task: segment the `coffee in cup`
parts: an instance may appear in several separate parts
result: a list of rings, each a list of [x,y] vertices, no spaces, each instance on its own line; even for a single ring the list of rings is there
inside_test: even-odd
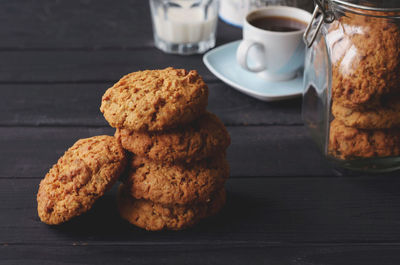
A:
[[[262,17],[254,19],[248,22],[253,26],[264,30],[271,31],[279,32],[283,32],[304,31],[307,26],[308,25],[304,22],[295,18],[279,16],[265,16],[267,17]]]
[[[237,61],[243,68],[249,71],[258,73],[259,76],[270,81],[280,81],[289,80],[297,76],[298,72],[304,64],[305,46],[303,42],[302,36],[312,15],[306,11],[298,8],[281,6],[269,6],[250,12],[246,17],[243,29],[243,39],[237,51]],[[249,61],[252,63],[250,66]]]

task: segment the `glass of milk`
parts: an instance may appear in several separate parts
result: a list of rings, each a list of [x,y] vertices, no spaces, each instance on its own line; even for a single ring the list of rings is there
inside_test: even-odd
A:
[[[167,53],[183,54],[184,55],[202,53],[215,46],[216,31],[218,11],[218,0],[150,0],[154,38],[156,47]]]

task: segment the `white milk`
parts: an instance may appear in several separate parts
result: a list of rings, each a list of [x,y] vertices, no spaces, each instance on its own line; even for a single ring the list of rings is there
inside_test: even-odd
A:
[[[166,42],[179,44],[184,43],[197,43],[209,39],[211,34],[213,33],[217,23],[217,16],[209,14],[209,18],[205,19],[204,10],[199,8],[184,9],[182,8],[168,8],[165,15],[164,10],[161,6],[157,11],[157,15],[154,18],[154,24],[158,37]]]
[[[219,16],[226,22],[238,26],[242,26],[245,16],[252,10],[257,8],[257,7],[254,2],[256,1],[246,0],[220,0]]]

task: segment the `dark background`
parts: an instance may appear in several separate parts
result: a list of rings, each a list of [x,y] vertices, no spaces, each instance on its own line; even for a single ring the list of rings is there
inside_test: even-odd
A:
[[[148,1],[140,0],[2,0],[0,6],[0,264],[260,264],[337,265],[350,264],[400,264],[400,180],[395,173],[388,176],[351,173],[336,170],[324,160],[310,139],[301,120],[301,99],[270,103],[263,103],[239,93],[221,82],[204,67],[201,55],[185,57],[164,54],[153,47],[152,34]],[[80,138],[113,133],[99,111],[101,97],[105,90],[126,73],[138,70],[162,68],[169,66],[198,70],[210,87],[209,110],[217,114],[227,126],[233,140],[227,155],[231,166],[231,177],[227,184],[228,196],[227,205],[218,216],[204,221],[192,229],[176,232],[148,232],[132,226],[120,219],[115,206],[115,187],[88,213],[60,226],[50,227],[40,222],[36,212],[36,194],[40,180],[68,147]],[[218,45],[241,38],[241,30],[220,23],[218,30]]]

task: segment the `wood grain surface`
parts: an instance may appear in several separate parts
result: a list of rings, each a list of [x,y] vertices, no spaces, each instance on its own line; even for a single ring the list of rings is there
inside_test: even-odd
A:
[[[398,172],[384,175],[369,175],[336,169],[325,159],[313,143],[301,120],[301,98],[267,104],[241,94],[220,81],[205,68],[201,55],[191,56],[167,55],[154,48],[148,1],[128,0],[17,0],[19,1],[0,1],[0,255],[0,265],[49,264],[216,264],[372,265],[400,264],[400,200]],[[176,232],[148,232],[132,226],[119,217],[115,205],[116,185],[97,202],[91,211],[61,226],[53,227],[41,223],[36,212],[36,194],[40,180],[63,153],[78,139],[103,134],[113,135],[114,130],[108,126],[99,110],[102,93],[125,73],[145,69],[162,68],[168,66],[198,70],[210,87],[209,110],[217,114],[226,125],[232,138],[232,144],[228,151],[228,158],[231,168],[231,176],[227,184],[228,198],[226,206],[221,213],[188,230]],[[242,30],[227,25],[220,21],[217,36],[217,45],[240,39]]]
[[[217,216],[204,220],[198,225],[185,231],[148,232],[130,225],[119,217],[116,207],[116,195],[117,185],[96,203],[91,211],[62,225],[50,227],[40,222],[37,216],[35,197],[40,178],[0,179],[1,202],[14,195],[15,199],[0,207],[9,214],[0,216],[0,232],[2,236],[0,244],[16,245],[20,244],[57,245],[61,246],[76,243],[92,245],[122,244],[135,245],[178,243],[215,245],[240,243],[259,244],[268,244],[272,246],[284,246],[294,244],[329,244],[333,243],[350,244],[360,244],[377,243],[394,244],[400,239],[399,214],[397,210],[400,206],[400,195],[397,191],[400,180],[391,177],[378,180],[374,177],[356,178],[339,177],[335,178],[327,178],[303,177],[299,183],[296,177],[280,177],[258,178],[245,176],[241,178],[231,178],[226,185],[228,196],[227,204]],[[378,218],[384,214],[386,218]],[[388,188],[388,182],[393,185]]]

